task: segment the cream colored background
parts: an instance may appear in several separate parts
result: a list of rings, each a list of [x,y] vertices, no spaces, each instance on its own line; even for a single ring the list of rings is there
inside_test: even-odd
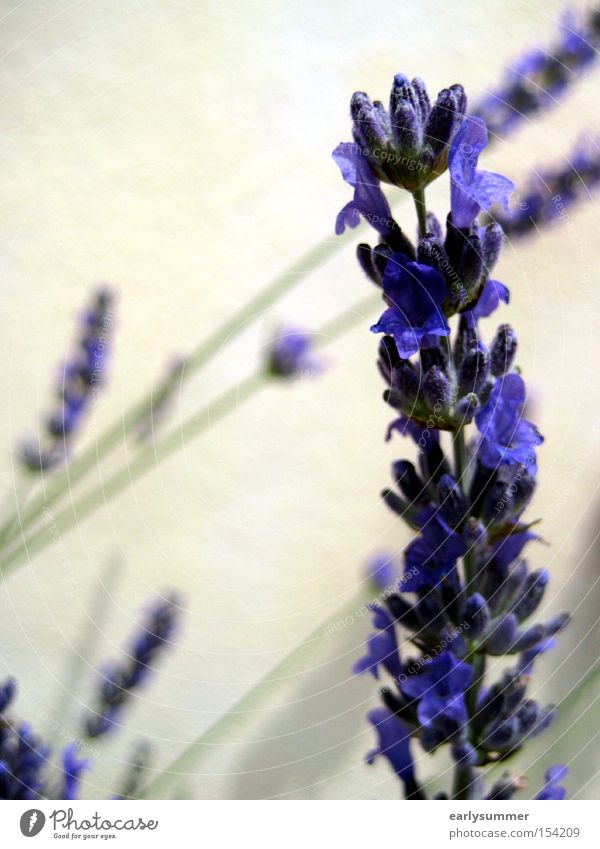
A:
[[[44,2],[0,3],[1,294],[4,317],[2,339],[2,483],[12,487],[11,450],[48,404],[51,382],[72,333],[74,316],[95,280],[111,280],[120,292],[111,384],[88,423],[82,448],[152,383],[172,353],[184,352],[265,282],[333,229],[334,214],[349,197],[329,153],[348,134],[347,101],[357,87],[385,99],[395,71],[423,75],[432,92],[458,80],[477,93],[496,80],[504,63],[537,38],[548,44],[561,3],[551,2],[291,2]],[[20,712],[56,742],[71,732],[73,716],[53,715],[90,596],[105,592],[97,582],[109,557],[125,563],[97,649],[83,651],[90,673],[101,659],[114,653],[134,626],[145,598],[172,585],[183,590],[188,608],[178,645],[128,716],[127,731],[104,743],[85,792],[97,798],[113,792],[135,736],[153,737],[157,767],[164,765],[359,587],[363,558],[384,543],[401,549],[409,538],[379,502],[378,491],[388,483],[388,465],[406,446],[381,439],[389,418],[373,363],[376,347],[366,315],[362,325],[328,350],[330,372],[313,382],[271,389],[183,451],[6,580],[1,588],[0,673],[15,671],[21,680]],[[497,275],[512,288],[511,321],[521,333],[520,362],[531,385],[537,417],[548,440],[540,452],[540,489],[532,515],[543,517],[548,548],[537,546],[531,559],[555,571],[548,609],[573,607],[588,594],[559,650],[541,664],[534,688],[553,700],[567,692],[597,654],[600,637],[595,626],[600,559],[589,548],[598,515],[596,450],[600,404],[597,267],[600,247],[596,196],[561,225],[506,251]],[[396,797],[396,785],[384,763],[367,769],[361,759],[373,741],[362,715],[376,700],[374,683],[348,675],[366,631],[363,623],[323,642],[298,673],[218,745],[176,792],[199,797]],[[185,388],[177,411],[187,414],[243,374],[280,318],[313,327],[366,294],[367,285],[354,264],[354,240]],[[581,130],[599,128],[598,68],[577,86],[567,103],[496,147],[485,163],[516,179],[547,160],[562,157]],[[593,798],[600,790],[592,735],[600,728],[600,712],[593,707],[547,758],[574,757],[569,792]],[[445,216],[448,184],[442,180],[430,193],[430,204]],[[412,228],[412,209],[405,203],[399,218]],[[83,704],[89,692],[87,681],[74,696]],[[541,754],[561,728],[542,740]]]

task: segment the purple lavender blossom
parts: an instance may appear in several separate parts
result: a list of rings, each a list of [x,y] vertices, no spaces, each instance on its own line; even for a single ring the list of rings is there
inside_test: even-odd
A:
[[[432,337],[447,336],[451,332],[441,306],[446,296],[446,285],[442,276],[434,268],[415,262],[407,261],[406,257],[396,254],[388,261],[383,280],[383,287],[389,307],[382,315],[377,323],[371,327],[371,332],[389,334],[394,338],[400,357],[407,359],[418,351],[420,345],[424,340],[430,341]]]
[[[368,720],[373,726],[378,738],[378,747],[367,754],[366,759],[367,763],[372,764],[377,757],[381,756],[387,759],[398,777],[404,785],[406,798],[424,798],[415,780],[414,763],[410,750],[410,728],[403,723],[387,709],[382,706],[371,710],[368,715]]]
[[[469,227],[482,209],[488,211],[498,203],[508,215],[510,211],[508,203],[509,198],[515,187],[513,182],[501,175],[493,172],[477,170],[479,156],[488,143],[488,133],[484,122],[478,118],[468,118],[463,123],[454,140],[449,153],[449,167],[451,178],[451,207],[453,224],[459,228]]]
[[[335,228],[336,235],[341,235],[347,226],[353,228],[359,224],[361,214],[384,238],[394,226],[390,206],[380,188],[380,183],[358,145],[354,143],[340,143],[332,155],[342,174],[344,180],[355,189],[353,200],[346,204],[337,216]]]
[[[486,405],[475,417],[476,422],[481,435],[477,456],[482,464],[493,469],[500,463],[511,464],[522,464],[535,468],[535,448],[543,442],[543,438],[534,424],[522,418],[526,395],[525,385],[521,376],[515,373],[511,373],[497,381]]]

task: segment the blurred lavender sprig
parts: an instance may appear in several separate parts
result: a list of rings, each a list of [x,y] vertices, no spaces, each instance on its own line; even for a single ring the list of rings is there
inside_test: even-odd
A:
[[[113,310],[114,296],[108,288],[102,288],[93,295],[91,303],[80,319],[76,350],[62,368],[56,390],[56,405],[47,417],[41,438],[26,440],[21,447],[20,455],[24,466],[29,472],[41,472],[50,470],[68,459],[73,441],[80,429],[83,421],[98,392],[104,386],[110,349],[110,336],[114,321]]]
[[[567,11],[562,17],[556,42],[548,48],[534,47],[519,57],[506,72],[502,83],[479,101],[472,110],[472,114],[481,117],[485,122],[492,137],[503,137],[513,130],[528,116],[534,115],[556,103],[581,75],[582,71],[595,61],[600,47],[600,11],[592,8],[580,19],[573,11]]]
[[[154,665],[160,654],[171,645],[178,624],[180,609],[180,603],[175,593],[152,602],[146,612],[141,627],[133,636],[128,650],[121,660],[109,663],[100,673],[101,677],[98,689],[95,707],[85,719],[84,733],[91,738],[99,737],[120,725],[123,708],[154,670]]]
[[[561,163],[554,166],[543,166],[531,175],[519,189],[518,203],[514,204],[510,217],[499,212],[495,218],[502,226],[507,236],[514,238],[528,235],[542,227],[567,218],[575,205],[580,201],[587,198],[600,184],[600,140],[587,137],[581,139]]]
[[[68,744],[61,753],[61,765],[59,770],[58,781],[50,768],[50,747],[34,732],[29,724],[13,717],[11,709],[17,689],[16,680],[9,678],[0,685],[0,799],[27,800],[47,798],[56,798],[68,800],[77,799],[83,771],[90,767],[90,761],[80,756],[79,745],[75,742]]]

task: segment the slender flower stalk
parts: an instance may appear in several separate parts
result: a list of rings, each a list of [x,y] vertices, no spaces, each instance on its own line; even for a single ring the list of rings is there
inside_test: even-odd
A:
[[[386,309],[371,330],[381,336],[378,366],[386,385],[384,400],[397,412],[388,434],[402,433],[415,443],[417,461],[399,460],[392,465],[393,488],[382,492],[386,505],[418,534],[404,551],[404,571],[398,584],[390,587],[373,607],[375,632],[368,640],[366,655],[355,664],[355,671],[385,678],[380,705],[367,715],[377,735],[377,747],[367,755],[368,763],[385,756],[401,782],[406,798],[426,799],[425,789],[416,772],[412,748],[418,742],[427,753],[447,746],[455,765],[453,785],[437,798],[472,799],[510,799],[522,786],[521,777],[508,773],[486,788],[486,766],[506,761],[552,722],[556,710],[527,697],[527,686],[536,658],[553,646],[555,636],[569,621],[563,613],[532,623],[550,577],[546,569],[530,569],[523,554],[538,537],[523,516],[536,488],[537,448],[544,440],[536,426],[524,418],[526,386],[514,364],[518,340],[510,325],[502,324],[490,340],[482,322],[509,300],[509,289],[491,276],[502,248],[503,232],[495,220],[480,224],[482,210],[493,216],[499,207],[506,213],[513,184],[504,176],[479,169],[478,160],[489,139],[483,119],[465,117],[466,98],[461,88],[462,98],[443,157],[450,171],[450,209],[445,228],[427,208],[422,185],[418,201],[418,238],[414,245],[393,220],[378,230],[379,244],[359,246],[360,265],[382,294]],[[389,206],[380,189],[373,193],[372,153],[365,165],[355,148],[351,155],[364,180],[355,185],[354,205],[368,222]],[[552,767],[538,798],[563,798],[564,767]],[[401,96],[409,105],[426,97],[422,81],[403,85]],[[387,173],[388,182],[415,193],[402,174]],[[495,681],[492,675],[499,657],[505,657],[509,664]],[[339,162],[340,145],[333,154],[344,175],[349,161]],[[375,107],[381,125],[394,120]]]
[[[506,136],[528,117],[554,105],[581,76],[582,72],[594,62],[600,49],[600,12],[592,7],[581,20],[572,12],[567,12],[562,16],[557,41],[548,48],[534,47],[518,58],[511,67],[506,70],[502,83],[483,97],[472,110],[472,114],[479,116],[484,120],[493,138]]]

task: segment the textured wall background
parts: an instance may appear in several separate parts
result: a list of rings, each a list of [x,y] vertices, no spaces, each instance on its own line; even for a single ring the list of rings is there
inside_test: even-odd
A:
[[[420,74],[433,91],[458,80],[476,94],[496,81],[504,64],[533,41],[551,42],[560,2],[355,2],[200,2],[35,0],[0,4],[0,191],[1,355],[2,481],[9,492],[13,475],[11,450],[49,403],[51,382],[71,336],[74,317],[93,282],[111,280],[120,292],[111,384],[89,420],[82,446],[89,443],[158,377],[171,353],[185,352],[232,310],[316,242],[333,233],[333,217],[349,196],[329,153],[348,134],[347,101],[357,87],[385,98],[395,71]],[[270,389],[11,575],[1,586],[0,675],[13,670],[21,679],[20,711],[55,741],[68,734],[79,709],[61,710],[69,653],[82,652],[90,672],[73,697],[84,705],[92,671],[131,632],[146,597],[173,585],[182,589],[188,609],[178,646],[129,715],[128,731],[105,743],[85,792],[94,797],[109,794],[128,757],[132,736],[152,735],[158,766],[164,765],[360,586],[361,564],[372,549],[388,543],[401,549],[408,537],[377,499],[391,462],[405,447],[382,439],[388,416],[373,363],[377,344],[366,330],[374,316],[366,315],[360,326],[328,351],[331,369],[316,381]],[[596,626],[598,560],[591,543],[597,518],[599,380],[597,195],[559,225],[524,244],[507,247],[497,275],[512,289],[511,321],[520,332],[520,356],[546,442],[540,452],[540,488],[534,509],[550,547],[537,546],[531,558],[554,569],[550,610],[582,604],[559,649],[540,664],[536,687],[554,699],[572,685],[596,657],[600,638]],[[395,797],[397,790],[384,763],[368,770],[361,761],[372,740],[362,714],[376,700],[372,681],[352,679],[348,672],[366,632],[363,622],[321,642],[265,702],[241,716],[193,775],[181,780],[179,793],[204,797]],[[353,240],[187,386],[177,409],[183,417],[246,372],[273,325],[281,318],[314,327],[367,293],[366,284],[355,267]],[[484,162],[517,180],[535,166],[565,155],[580,131],[599,129],[598,68],[578,84],[567,103],[496,147]],[[545,736],[536,754],[574,757],[569,790],[589,798],[600,792],[594,735],[600,716],[589,699],[589,710],[549,755],[544,751],[572,720]],[[77,642],[90,598],[108,594],[113,604],[93,649]],[[116,586],[101,585],[108,559],[122,562]],[[430,191],[431,205],[445,216],[447,183]],[[131,457],[132,443],[122,444],[117,462]],[[98,468],[91,482],[98,484],[108,472]],[[399,219],[413,222],[408,203]]]

